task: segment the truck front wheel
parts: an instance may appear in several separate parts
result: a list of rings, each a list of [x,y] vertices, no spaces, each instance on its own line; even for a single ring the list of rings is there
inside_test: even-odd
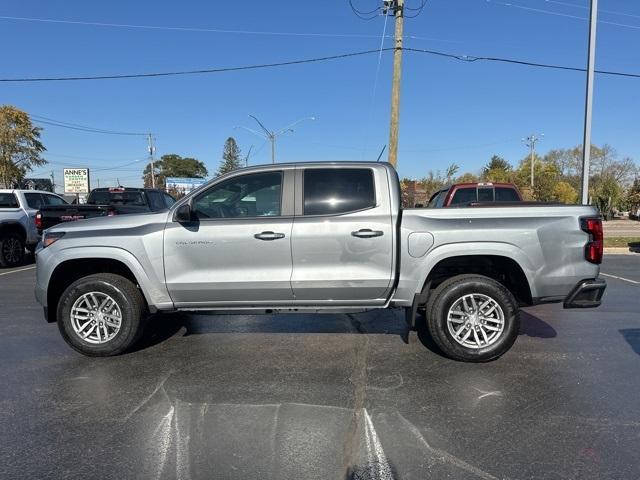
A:
[[[14,267],[20,265],[23,261],[25,254],[25,244],[23,238],[17,233],[7,233],[5,234],[0,234],[0,266],[5,267]]]
[[[518,335],[519,327],[519,311],[517,303],[510,291],[493,279],[480,275],[460,275],[446,280],[431,293],[427,307],[427,327],[436,344],[448,356],[457,360],[471,362],[486,362],[497,358],[510,349]]]
[[[83,277],[71,284],[63,293],[58,304],[57,316],[58,326],[65,341],[74,349],[87,356],[110,356],[122,353],[135,344],[143,331],[144,300],[139,290],[130,280],[115,274],[103,273]]]

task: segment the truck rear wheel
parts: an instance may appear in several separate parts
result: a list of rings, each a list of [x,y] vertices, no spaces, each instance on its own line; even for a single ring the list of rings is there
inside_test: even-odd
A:
[[[25,244],[23,238],[17,233],[10,232],[5,234],[0,234],[0,267],[14,267],[22,264],[25,254]]]
[[[427,308],[427,327],[436,344],[448,356],[456,360],[471,362],[486,362],[497,358],[510,349],[518,335],[519,327],[519,309],[515,299],[509,290],[493,279],[480,275],[460,275],[446,280],[431,293]]]
[[[143,329],[144,300],[139,290],[130,280],[115,274],[102,273],[84,277],[74,282],[65,290],[60,299],[57,312],[58,326],[65,341],[74,349],[87,356],[112,356],[122,353],[134,345],[141,336]]]

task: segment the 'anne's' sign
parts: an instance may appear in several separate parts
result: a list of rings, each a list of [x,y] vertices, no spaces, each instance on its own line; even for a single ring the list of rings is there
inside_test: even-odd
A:
[[[89,169],[80,168],[72,169],[66,168],[63,170],[64,184],[64,191],[68,194],[74,194],[87,193],[90,191],[89,178]]]

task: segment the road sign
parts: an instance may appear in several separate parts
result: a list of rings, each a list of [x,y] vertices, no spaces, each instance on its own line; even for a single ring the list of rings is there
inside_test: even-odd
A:
[[[199,187],[207,182],[207,180],[202,178],[186,178],[166,177],[166,189],[168,192],[175,191],[182,194],[187,194]]]
[[[67,194],[78,194],[89,193],[90,189],[89,174],[89,169],[83,168],[66,168],[63,170],[64,186],[64,192]]]

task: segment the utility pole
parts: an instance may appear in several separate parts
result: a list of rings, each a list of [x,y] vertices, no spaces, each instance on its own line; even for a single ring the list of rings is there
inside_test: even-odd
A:
[[[581,203],[586,206],[589,202],[589,184],[590,162],[591,134],[592,118],[593,90],[595,63],[596,35],[597,23],[597,6],[598,0],[591,0],[590,13],[590,20],[588,50],[588,59],[586,89],[584,129],[583,146],[583,161],[581,191]]]
[[[54,172],[52,169],[51,173],[50,178],[51,176],[51,181],[52,185],[53,193],[55,193],[55,183],[54,176]]]
[[[155,188],[155,183],[154,160],[154,156],[155,148],[153,142],[153,137],[151,133],[149,133],[148,136],[148,150],[150,159],[151,171],[151,180],[152,188]]]
[[[388,161],[395,167],[397,163],[398,135],[399,131],[400,97],[401,75],[402,59],[403,37],[404,7],[404,0],[392,0],[391,4],[389,8],[392,9],[395,16],[395,45],[393,63],[393,74],[391,100],[391,111]]]
[[[303,118],[278,131],[271,131],[265,127],[259,119],[253,115],[248,115],[257,122],[263,132],[261,132],[242,126],[236,126],[234,129],[240,128],[248,131],[270,142],[271,144],[271,154],[272,164],[275,164],[275,142],[278,137],[286,133],[293,132],[293,127],[302,122],[308,120],[312,121],[316,119],[314,116]],[[248,155],[247,160],[248,162]]]
[[[525,145],[530,148],[530,159],[531,167],[530,184],[532,191],[534,187],[534,174],[535,152],[535,146],[538,141],[545,135],[543,134],[537,136],[533,134],[521,140],[528,142]]]

